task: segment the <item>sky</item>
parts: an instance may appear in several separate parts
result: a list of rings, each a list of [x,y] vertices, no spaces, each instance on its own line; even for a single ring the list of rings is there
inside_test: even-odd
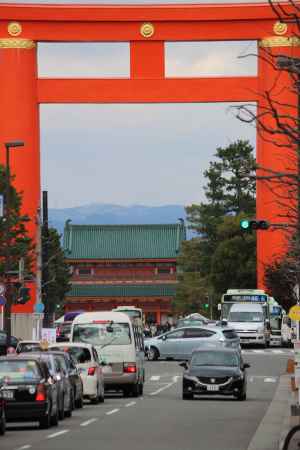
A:
[[[255,128],[240,122],[235,118],[230,104],[210,104],[84,105],[40,105],[41,131],[42,188],[49,191],[49,207],[62,208],[94,203],[110,203],[122,205],[140,204],[149,205],[178,204],[186,205],[204,200],[203,186],[204,182],[203,174],[212,159],[217,147],[223,147],[238,139],[248,139],[255,145]],[[39,77],[129,77],[129,47],[128,43],[58,44],[40,43],[38,47]],[[217,76],[256,75],[256,57],[240,57],[256,51],[256,42],[196,43],[166,43],[166,76]],[[67,3],[169,3],[165,1],[90,1],[73,1]],[[6,3],[35,3],[24,0],[19,2],[6,0]],[[54,3],[41,0],[37,3]],[[190,0],[183,3],[195,3]]]

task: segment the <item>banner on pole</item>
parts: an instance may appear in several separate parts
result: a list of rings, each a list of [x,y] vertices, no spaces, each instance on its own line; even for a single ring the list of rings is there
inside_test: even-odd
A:
[[[4,217],[4,197],[1,193],[0,196],[0,218]]]

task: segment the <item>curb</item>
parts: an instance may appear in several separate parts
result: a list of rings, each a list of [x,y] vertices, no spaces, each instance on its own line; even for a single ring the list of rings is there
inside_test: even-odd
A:
[[[284,375],[281,376],[273,399],[270,404],[265,415],[261,421],[247,449],[248,450],[280,450],[285,437],[291,426],[290,422],[291,418],[290,413],[291,396],[290,387],[290,375]]]

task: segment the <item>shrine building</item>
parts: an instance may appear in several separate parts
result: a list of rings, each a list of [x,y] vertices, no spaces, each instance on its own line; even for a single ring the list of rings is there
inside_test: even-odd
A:
[[[99,311],[110,310],[118,306],[128,305],[142,308],[147,322],[164,323],[172,314],[172,303],[176,290],[176,283],[177,259],[182,241],[186,240],[186,229],[182,220],[175,224],[141,225],[72,225],[69,220],[65,225],[64,236],[64,246],[66,258],[72,274],[71,283],[72,287],[65,300],[65,311],[83,310],[88,311]]]

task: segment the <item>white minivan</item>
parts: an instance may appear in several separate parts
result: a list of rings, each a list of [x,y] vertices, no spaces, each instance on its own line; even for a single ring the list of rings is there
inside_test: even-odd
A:
[[[132,321],[126,314],[119,312],[108,311],[106,312],[90,312],[81,314],[74,319],[71,332],[71,342],[77,343],[79,342],[91,344],[96,348],[100,360],[103,366],[105,389],[108,390],[123,391],[124,395],[136,397],[143,394],[143,386],[145,377],[144,366],[144,352],[143,331],[141,327],[135,325]]]

